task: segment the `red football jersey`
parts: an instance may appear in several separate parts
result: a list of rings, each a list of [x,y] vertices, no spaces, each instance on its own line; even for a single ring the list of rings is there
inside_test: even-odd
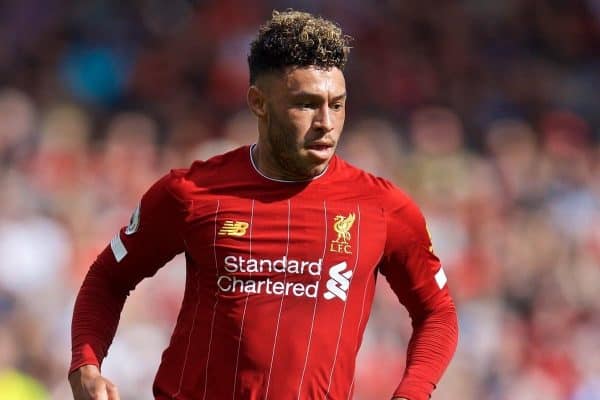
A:
[[[456,316],[439,260],[434,256],[423,217],[412,201],[388,181],[372,176],[334,156],[324,174],[305,182],[278,181],[262,176],[253,163],[247,146],[203,162],[195,162],[188,170],[174,170],[146,192],[128,227],[123,228],[91,267],[78,296],[73,319],[73,370],[85,364],[100,364],[113,338],[125,297],[142,278],[149,277],[178,253],[186,252],[187,276],[182,307],[168,348],[164,351],[153,389],[156,399],[320,399],[343,400],[351,398],[355,362],[372,303],[377,272],[382,273],[411,315],[415,329],[409,348],[407,370],[395,394],[416,400],[427,399],[454,352],[457,337]]]

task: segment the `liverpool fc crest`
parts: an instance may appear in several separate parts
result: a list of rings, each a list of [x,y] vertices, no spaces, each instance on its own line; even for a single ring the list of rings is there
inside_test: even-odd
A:
[[[355,220],[355,213],[350,213],[347,217],[340,215],[335,216],[333,228],[337,234],[337,238],[331,241],[330,247],[330,251],[338,253],[352,254],[350,242],[351,238],[350,230]]]

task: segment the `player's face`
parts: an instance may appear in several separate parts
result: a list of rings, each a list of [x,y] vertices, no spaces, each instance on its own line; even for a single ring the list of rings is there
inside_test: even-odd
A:
[[[344,124],[346,95],[345,80],[342,71],[337,68],[323,69],[306,67],[302,68],[288,68],[282,73],[269,78],[265,92],[265,115],[263,119],[263,128],[259,135],[259,167],[271,177],[284,179],[297,180],[312,178],[323,172],[334,154]]]

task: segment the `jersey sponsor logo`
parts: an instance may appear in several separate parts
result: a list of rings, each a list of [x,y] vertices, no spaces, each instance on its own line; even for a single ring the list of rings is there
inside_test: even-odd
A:
[[[334,221],[333,227],[337,235],[336,239],[332,240],[330,244],[330,251],[336,253],[352,254],[352,248],[350,244],[351,237],[350,230],[354,224],[355,218],[355,213],[351,213],[346,217],[339,215],[335,216]]]
[[[301,282],[281,281],[277,281],[270,278],[256,279],[244,279],[239,277],[227,275],[222,275],[217,278],[217,285],[220,291],[226,293],[266,294],[269,295],[304,297],[314,298],[317,296],[319,281],[309,284]]]
[[[224,270],[228,273],[217,276],[217,286],[221,292],[226,293],[264,294],[271,295],[316,298],[320,282],[318,278],[321,274],[323,259],[313,260],[296,260],[284,256],[277,259],[257,258],[229,255],[224,258]],[[305,278],[299,280],[294,276],[308,276],[314,277],[312,281]],[[280,280],[282,276],[288,277],[284,281]],[[250,275],[254,272],[258,275]]]
[[[235,221],[227,220],[223,225],[219,231],[217,235],[224,236],[229,236],[240,237],[245,235],[249,224],[243,221]]]
[[[223,273],[217,277],[217,286],[222,293],[229,293],[262,294],[271,295],[316,298],[319,291],[320,278],[323,267],[323,259],[313,260],[299,260],[291,259],[286,256],[277,259],[257,258],[230,255],[223,258]],[[329,278],[326,283],[326,291],[323,295],[325,299],[330,300],[337,298],[345,302],[347,300],[347,296],[353,271],[347,270],[348,266],[346,261],[334,265],[328,270]],[[313,279],[305,279],[311,275]],[[287,278],[282,280],[283,276]]]
[[[141,205],[139,203],[131,215],[129,223],[124,232],[127,235],[131,235],[137,231],[139,227],[140,223],[140,219]]]
[[[343,272],[347,267],[347,263],[344,261],[331,267],[329,271],[330,278],[326,284],[327,290],[324,294],[324,299],[331,300],[336,297],[345,302],[347,298],[347,292],[349,288],[350,282],[353,272],[350,270]]]
[[[255,258],[249,257],[228,255],[224,259],[224,269],[229,273],[274,273],[297,274],[303,275],[307,273],[314,276],[320,276],[322,268],[322,258],[315,261],[296,260],[284,256],[278,259]]]

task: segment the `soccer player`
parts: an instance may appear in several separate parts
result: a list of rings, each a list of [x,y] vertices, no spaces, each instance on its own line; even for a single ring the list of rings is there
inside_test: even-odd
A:
[[[348,39],[334,23],[301,11],[274,12],[252,43],[249,56],[250,80],[247,101],[258,122],[258,142],[194,164],[189,169],[173,170],[154,184],[143,196],[128,225],[118,233],[89,269],[75,304],[72,329],[72,361],[69,377],[75,399],[120,399],[115,385],[100,374],[100,365],[113,338],[126,296],[143,278],[151,276],[177,253],[186,253],[187,279],[179,317],[155,378],[153,392],[156,399],[222,400],[226,399],[297,400],[316,399],[345,400],[352,397],[356,359],[374,295],[376,274],[382,274],[410,315],[414,329],[408,348],[406,369],[391,397],[396,399],[427,400],[454,353],[457,339],[456,313],[438,257],[434,256],[423,216],[416,205],[393,184],[350,165],[334,154],[344,124],[346,93],[343,71],[349,51]]]

